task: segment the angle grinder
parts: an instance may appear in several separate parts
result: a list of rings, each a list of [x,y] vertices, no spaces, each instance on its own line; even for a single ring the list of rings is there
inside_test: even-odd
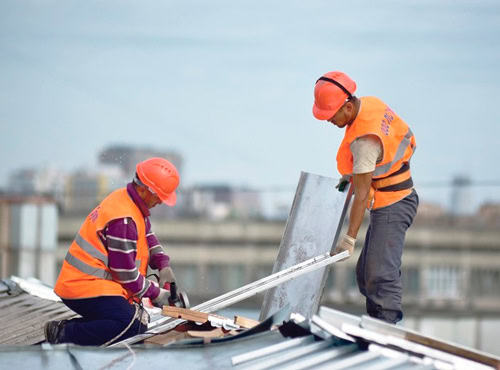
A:
[[[177,287],[175,282],[171,282],[173,283],[170,283],[170,296],[168,299],[169,305],[172,306],[180,308],[184,308],[189,309],[190,307],[189,301],[186,292],[180,291],[182,292],[177,292]]]

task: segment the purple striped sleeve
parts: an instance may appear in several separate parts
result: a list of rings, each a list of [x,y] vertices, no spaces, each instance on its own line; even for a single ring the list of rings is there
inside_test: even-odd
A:
[[[152,231],[151,228],[151,224],[149,218],[146,218],[146,229],[147,241],[149,249],[149,264],[151,268],[160,270],[162,268],[170,266],[170,258],[165,252],[158,239]]]
[[[102,236],[105,239],[108,252],[108,263],[113,279],[118,282],[138,298],[147,297],[153,298],[157,297],[159,293],[159,289],[142,275],[140,273],[136,265],[137,245],[137,229],[134,221],[130,218],[124,218],[111,221]]]

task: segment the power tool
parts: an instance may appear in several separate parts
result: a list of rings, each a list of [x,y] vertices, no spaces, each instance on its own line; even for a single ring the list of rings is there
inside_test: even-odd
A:
[[[168,300],[170,306],[174,306],[180,308],[184,308],[189,309],[190,307],[189,301],[186,292],[181,291],[178,294],[176,284],[177,283],[173,282],[171,283],[170,284],[170,294],[171,294]]]

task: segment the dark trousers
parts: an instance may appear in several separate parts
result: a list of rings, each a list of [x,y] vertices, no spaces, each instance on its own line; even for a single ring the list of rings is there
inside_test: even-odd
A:
[[[62,342],[69,343],[74,343],[80,345],[101,345],[107,342],[119,334],[128,326],[135,314],[135,307],[128,302],[124,297],[116,296],[103,296],[103,297],[80,299],[63,299],[64,304],[72,310],[82,316],[82,318],[72,319],[68,321],[64,328]],[[136,319],[130,328],[117,341],[145,332],[147,328]]]
[[[401,277],[402,256],[406,231],[411,225],[416,214],[419,201],[417,193],[414,189],[411,194],[397,203],[370,212],[370,224],[368,228],[363,249],[357,263],[356,274],[360,292],[366,297],[366,305],[367,313],[372,317],[380,319],[390,323],[395,323],[403,319],[402,304],[403,291]]]

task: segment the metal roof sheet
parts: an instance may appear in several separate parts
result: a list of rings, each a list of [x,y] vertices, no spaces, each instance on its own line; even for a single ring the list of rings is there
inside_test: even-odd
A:
[[[15,281],[22,282],[29,291],[29,285],[37,286],[39,291],[44,291],[42,284],[36,283],[32,283],[15,278],[0,280],[0,345],[31,345],[44,341],[43,327],[45,322],[51,320],[61,320],[78,316],[57,299],[53,298],[49,300],[50,294],[48,293],[43,298],[27,292],[21,288]]]
[[[112,348],[74,346],[70,344],[54,345],[26,346],[43,341],[43,325],[46,320],[69,318],[76,315],[62,304],[49,288],[38,283],[17,279],[0,281],[0,355],[2,368],[24,367],[27,362],[32,368],[49,369],[86,368],[134,368],[166,366],[172,364],[185,370],[194,369],[260,369],[275,368],[298,369],[314,368],[341,369],[500,369],[500,359],[481,353],[472,353],[478,357],[471,358],[472,350],[456,347],[451,344],[436,340],[428,345],[412,341],[405,329],[385,324],[366,317],[359,317],[324,307],[309,321],[297,314],[290,321],[283,322],[284,312],[278,312],[256,327],[235,336],[212,340],[208,343],[202,339],[181,341],[161,347],[144,344]],[[277,325],[280,330],[269,330]]]

